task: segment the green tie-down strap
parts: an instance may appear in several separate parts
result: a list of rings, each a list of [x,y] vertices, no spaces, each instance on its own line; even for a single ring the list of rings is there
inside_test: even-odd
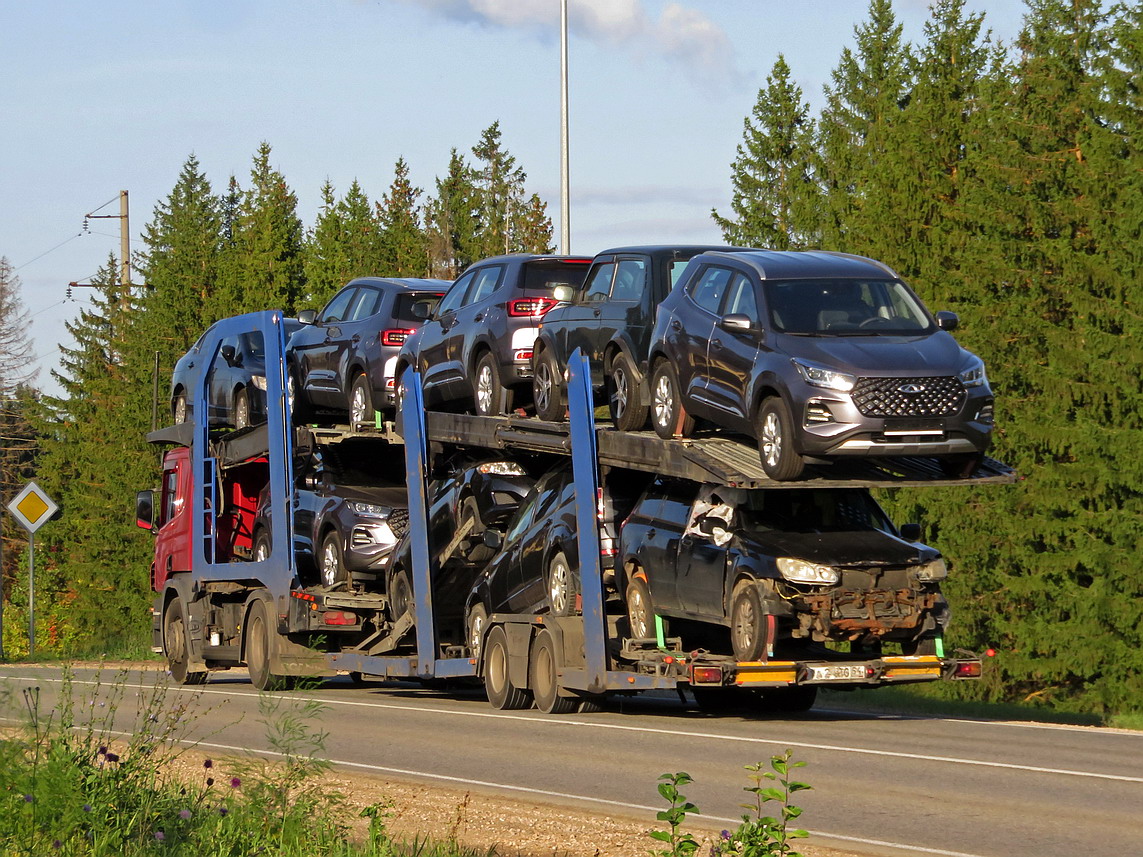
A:
[[[665,638],[664,625],[662,617],[656,614],[655,617],[655,624],[656,640],[657,646],[661,649],[665,649]]]
[[[944,658],[945,654],[944,652],[943,637],[937,637],[935,640],[935,654],[940,658]]]

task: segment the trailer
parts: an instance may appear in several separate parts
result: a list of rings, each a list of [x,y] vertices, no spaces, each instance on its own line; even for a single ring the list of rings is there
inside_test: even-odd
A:
[[[201,683],[211,671],[247,665],[253,683],[261,689],[286,686],[298,677],[343,674],[423,681],[459,680],[482,684],[492,705],[503,710],[534,705],[552,714],[593,706],[607,695],[688,688],[699,702],[719,706],[748,698],[776,710],[808,708],[818,687],[850,688],[980,677],[982,661],[969,653],[873,656],[821,650],[794,659],[773,657],[743,663],[728,655],[684,650],[680,640],[665,635],[661,621],[653,638],[630,638],[623,617],[607,612],[596,505],[601,479],[614,468],[743,488],[849,487],[1005,483],[1017,478],[1008,467],[988,459],[970,479],[948,480],[934,462],[876,460],[818,471],[799,483],[776,483],[764,476],[754,446],[715,434],[683,441],[595,426],[587,360],[576,354],[568,369],[569,422],[555,423],[516,417],[480,417],[424,411],[419,375],[406,371],[397,426],[318,428],[292,425],[281,311],[267,311],[224,320],[211,329],[201,347],[205,366],[195,386],[193,414],[207,414],[208,370],[227,336],[253,332],[262,336],[266,357],[266,423],[237,432],[212,432],[206,420],[154,431],[147,439],[174,447],[166,454],[162,495],[141,491],[136,509],[140,525],[157,532],[152,623],[156,651],[164,653],[177,682]],[[464,532],[445,545],[429,544],[427,477],[442,450],[459,448],[570,457],[574,478],[582,610],[575,616],[492,614],[475,651],[466,633],[438,622],[438,616],[457,605],[441,603],[436,581]],[[295,490],[294,458],[300,449],[333,445],[349,456],[403,456],[408,494],[408,537],[412,560],[412,610],[396,617],[383,586],[329,587],[302,578],[291,499]],[[260,495],[272,536],[262,556],[255,551],[253,524]]]

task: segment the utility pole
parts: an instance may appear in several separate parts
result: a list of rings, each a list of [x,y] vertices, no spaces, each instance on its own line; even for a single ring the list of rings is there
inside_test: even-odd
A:
[[[567,256],[570,252],[570,215],[569,134],[568,103],[568,45],[567,0],[561,0],[561,226],[560,253]]]
[[[130,239],[128,190],[120,190],[119,195],[120,211],[119,215],[100,215],[95,213],[110,204],[114,200],[110,200],[84,216],[85,232],[87,220],[92,219],[120,219],[120,244],[121,262],[120,266],[121,304],[125,306],[129,299],[131,286]],[[71,282],[68,286],[68,297],[71,298],[71,289],[78,288],[92,287],[90,283],[83,283]]]

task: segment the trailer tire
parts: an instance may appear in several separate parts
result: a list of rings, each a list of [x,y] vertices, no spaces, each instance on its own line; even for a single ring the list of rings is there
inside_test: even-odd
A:
[[[550,632],[543,630],[534,638],[531,648],[529,671],[531,687],[537,709],[548,714],[564,714],[574,712],[579,706],[578,699],[559,695],[558,669],[555,643]]]
[[[194,685],[203,684],[207,677],[207,671],[192,671],[189,667],[190,656],[186,628],[185,606],[181,598],[177,597],[170,602],[164,614],[163,643],[170,673],[174,681],[181,685]]]
[[[743,580],[734,588],[731,601],[731,639],[735,658],[740,661],[757,661],[766,650],[765,615],[758,589],[753,580]]]
[[[553,556],[549,564],[547,583],[547,589],[549,605],[552,615],[562,617],[572,616],[575,612],[576,598],[578,591],[577,579],[566,559],[565,555],[561,550]]]
[[[258,597],[250,604],[244,637],[245,658],[252,684],[260,691],[285,690],[293,683],[289,677],[273,674],[270,667],[272,641],[266,601]]]
[[[532,702],[532,692],[514,686],[509,676],[509,657],[507,636],[501,625],[491,629],[488,633],[484,647],[484,663],[483,674],[486,693],[489,703],[498,710],[516,710],[528,708]]]

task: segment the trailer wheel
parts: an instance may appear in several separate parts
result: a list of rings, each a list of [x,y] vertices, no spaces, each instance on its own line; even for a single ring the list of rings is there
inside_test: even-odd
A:
[[[655,637],[655,624],[653,604],[647,583],[643,578],[635,577],[628,580],[626,595],[626,605],[630,636],[635,639],[650,639]]]
[[[556,649],[554,641],[550,633],[545,630],[536,635],[531,648],[530,665],[530,684],[534,695],[536,707],[541,711],[548,714],[563,714],[570,713],[578,708],[579,703],[576,698],[559,696],[558,670],[556,660]]]
[[[516,710],[530,707],[532,700],[531,692],[514,686],[509,676],[509,658],[507,636],[502,627],[498,626],[489,631],[485,642],[484,667],[483,671],[486,693],[489,703],[498,710]]]
[[[245,657],[252,684],[260,691],[288,689],[291,684],[289,677],[272,674],[270,669],[271,646],[272,642],[266,602],[256,598],[250,606],[245,630]]]
[[[815,703],[818,690],[817,686],[809,685],[765,689],[761,692],[763,704],[768,711],[780,713],[795,713],[808,711]]]
[[[742,581],[736,587],[732,595],[731,614],[731,631],[732,645],[735,656],[739,661],[757,661],[766,649],[766,640],[763,609],[757,588],[752,581]]]
[[[564,617],[573,615],[575,611],[575,604],[578,587],[576,578],[569,565],[563,551],[555,554],[549,565],[548,580],[548,598],[551,613],[556,616]]]
[[[164,616],[163,642],[170,673],[175,682],[182,685],[195,685],[205,683],[207,676],[207,671],[190,671],[189,666],[189,647],[186,632],[185,607],[182,600],[176,597],[168,606]]]
[[[322,542],[320,561],[321,582],[328,588],[332,588],[348,580],[348,575],[344,565],[340,537],[336,531],[330,531],[325,537]]]

